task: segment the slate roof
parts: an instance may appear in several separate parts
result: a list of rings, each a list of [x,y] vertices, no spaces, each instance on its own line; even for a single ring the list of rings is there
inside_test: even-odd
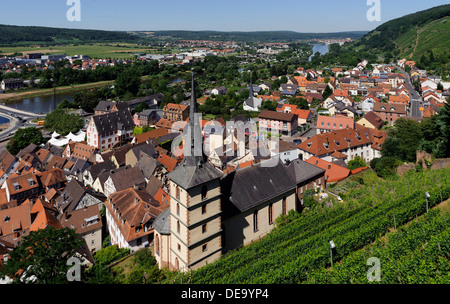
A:
[[[293,179],[296,181],[297,185],[301,184],[303,182],[315,177],[325,174],[325,170],[322,169],[308,163],[299,159],[290,162],[286,167],[287,170]]]
[[[124,170],[116,171],[111,172],[110,178],[111,178],[115,187],[116,191],[120,191],[135,185],[145,184],[145,179],[139,167],[134,167],[130,168],[126,166]]]
[[[154,228],[159,234],[164,235],[170,235],[171,231],[170,230],[170,209],[168,208],[158,215],[153,223]]]
[[[116,165],[110,160],[108,160],[106,161],[101,163],[95,164],[88,168],[87,171],[89,171],[94,181],[102,172],[108,171],[116,169]]]
[[[221,180],[221,184],[225,208],[227,208],[226,204],[232,203],[241,213],[271,199],[296,188],[296,182],[285,166],[280,161],[275,167],[265,167],[258,164],[236,171],[232,172]]]
[[[129,130],[134,128],[134,124],[132,116],[128,110],[119,111],[106,114],[93,116],[92,120],[93,119],[97,129],[99,135],[102,135],[119,130]]]

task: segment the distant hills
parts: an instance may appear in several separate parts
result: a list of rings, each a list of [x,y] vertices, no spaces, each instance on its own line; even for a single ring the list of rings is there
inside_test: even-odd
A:
[[[431,51],[433,52],[433,57],[442,61],[441,63],[448,63],[450,52],[450,5],[443,5],[422,11],[389,21],[381,25],[354,43],[353,46],[357,49],[365,51],[376,50],[385,54],[391,53],[392,56],[410,58],[419,62],[421,58],[429,56]]]
[[[318,39],[330,39],[349,38],[356,39],[360,38],[367,33],[362,31],[331,33],[301,33],[290,31],[273,31],[239,32],[201,31],[149,31],[127,32],[95,30],[77,29],[57,28],[37,26],[22,26],[4,25],[0,24],[0,45],[12,45],[36,43],[51,44],[78,43],[109,42],[143,42],[155,39],[160,40],[202,40],[225,41],[250,42],[290,42],[299,40]]]
[[[4,45],[34,43],[44,43],[48,44],[57,43],[78,43],[101,42],[126,42],[137,41],[140,37],[124,32],[94,30],[74,29],[58,28],[34,26],[20,26],[4,25],[0,24],[0,44]]]
[[[366,31],[355,31],[331,33],[302,33],[291,31],[264,31],[244,32],[234,31],[230,32],[216,31],[198,31],[168,30],[166,31],[142,32],[136,32],[137,35],[157,38],[162,39],[199,40],[224,41],[249,42],[289,42],[301,40],[320,39],[346,39],[344,38],[359,39],[368,32]]]

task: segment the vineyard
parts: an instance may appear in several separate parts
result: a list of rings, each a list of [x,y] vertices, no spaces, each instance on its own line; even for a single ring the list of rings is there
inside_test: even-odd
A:
[[[367,283],[366,273],[370,267],[366,265],[367,258],[378,257],[382,264],[382,283],[437,282],[449,281],[449,248],[448,215],[441,216],[434,210],[429,212],[425,218],[415,219],[426,213],[427,199],[424,193],[429,192],[428,206],[430,209],[450,198],[449,169],[442,169],[408,174],[404,177],[386,181],[378,178],[370,171],[364,173],[358,182],[351,181],[344,187],[349,191],[344,194],[344,201],[331,207],[319,207],[304,213],[297,219],[281,227],[277,228],[260,240],[250,245],[228,253],[214,263],[192,272],[183,275],[177,274],[167,280],[168,283],[220,284],[255,284],[330,283]],[[333,267],[331,267],[330,244],[331,239],[337,245],[333,253]],[[386,234],[385,242],[379,241]]]

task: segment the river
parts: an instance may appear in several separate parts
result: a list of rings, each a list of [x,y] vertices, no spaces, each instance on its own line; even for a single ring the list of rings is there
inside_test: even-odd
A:
[[[329,46],[325,44],[314,44],[313,49],[313,56],[312,54],[309,58],[309,60],[310,62],[312,58],[316,52],[318,52],[322,55],[323,55],[329,52]]]
[[[60,103],[65,99],[71,102],[73,101],[73,93],[58,93],[55,95],[56,99],[56,102],[54,102],[54,95],[46,95],[27,98],[19,99],[7,103],[6,105],[13,108],[37,114],[42,113],[46,114],[54,110],[56,106]]]

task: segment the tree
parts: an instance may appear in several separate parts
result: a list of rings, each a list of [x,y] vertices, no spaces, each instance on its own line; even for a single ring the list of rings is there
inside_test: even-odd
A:
[[[97,264],[106,266],[126,256],[130,253],[130,250],[128,249],[119,248],[117,245],[113,245],[107,247],[100,250],[94,255],[94,259]]]
[[[348,169],[351,170],[357,169],[358,168],[367,167],[367,165],[362,157],[358,156],[356,156],[353,160],[349,161],[348,165]]]
[[[57,284],[68,283],[67,276],[67,272],[71,266],[67,266],[67,260],[75,254],[77,249],[85,243],[83,239],[79,237],[73,229],[65,228],[57,229],[53,227],[46,227],[48,228],[30,232],[30,234],[24,237],[22,243],[16,248],[11,253],[7,263],[0,269],[0,273],[13,279],[15,283],[25,282],[29,279],[35,277],[38,284]],[[24,271],[19,275],[19,271]]]
[[[129,67],[120,73],[115,81],[114,86],[115,92],[117,96],[124,96],[128,93],[134,96],[136,96],[139,90],[141,82],[140,75],[138,71],[134,68]]]
[[[401,118],[395,122],[395,124],[388,134],[389,136],[386,140],[384,144],[381,152],[383,157],[394,157],[403,161],[416,162],[416,152],[420,145],[422,134],[419,123],[413,120]]]
[[[334,93],[333,92],[333,91],[329,85],[327,85],[322,95],[323,96],[323,100],[325,100]]]
[[[373,159],[370,163],[370,167],[376,172],[379,177],[384,178],[395,176],[397,172],[397,167],[402,164],[402,161],[401,161],[394,157],[380,157],[382,158],[377,158]]]
[[[44,128],[51,131],[55,131],[62,135],[66,135],[71,132],[76,133],[83,128],[85,123],[83,117],[77,115],[71,114],[66,113],[64,109],[57,109],[52,112],[46,115],[44,126]]]
[[[34,127],[29,127],[31,128],[26,128],[17,130],[14,135],[8,143],[6,148],[10,154],[15,155],[30,144],[32,143],[36,145],[40,145],[44,143],[44,139],[40,130]]]

